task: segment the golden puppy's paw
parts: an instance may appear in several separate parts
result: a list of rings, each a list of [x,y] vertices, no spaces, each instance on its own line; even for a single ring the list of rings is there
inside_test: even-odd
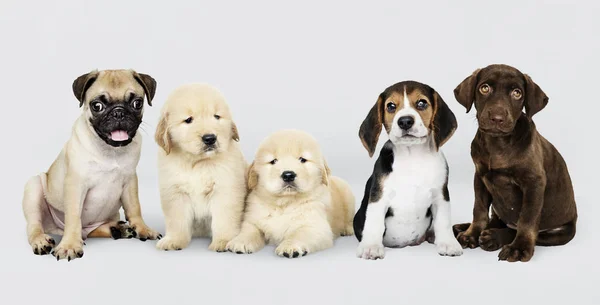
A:
[[[307,246],[299,242],[289,241],[284,241],[274,250],[278,256],[282,256],[288,258],[294,258],[301,257],[306,255],[310,252]]]
[[[31,246],[35,255],[43,255],[50,254],[55,245],[56,244],[54,239],[48,235],[46,234],[39,234],[38,236],[33,238],[30,243]]]
[[[52,252],[51,254],[56,257],[57,261],[62,259],[66,259],[70,261],[77,258],[81,258],[84,254],[83,248],[83,240],[79,238],[80,239],[72,239],[64,238],[59,244]]]
[[[148,225],[142,224],[138,225],[130,223],[131,228],[135,231],[134,233],[136,234],[138,239],[142,241],[145,241],[149,239],[152,240],[156,240],[156,239],[160,240],[163,236],[159,233],[153,230],[147,226]]]
[[[217,252],[227,252],[226,247],[229,241],[224,239],[213,239],[211,243],[208,248],[209,250]]]
[[[156,248],[160,250],[168,251],[175,250],[179,251],[188,246],[189,242],[170,237],[168,234],[166,237],[159,240],[156,245]]]
[[[226,248],[227,251],[239,254],[251,254],[258,251],[260,247],[259,246],[259,245],[254,242],[248,240],[244,240],[241,238],[237,238],[237,237],[227,243]]]
[[[347,226],[346,227],[345,229],[341,231],[340,235],[343,236],[350,236],[354,235],[354,232],[353,225],[351,224]]]

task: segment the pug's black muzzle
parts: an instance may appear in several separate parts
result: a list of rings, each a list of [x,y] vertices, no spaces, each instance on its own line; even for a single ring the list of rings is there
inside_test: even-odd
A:
[[[142,114],[139,112],[133,112],[121,103],[110,106],[101,113],[93,115],[90,121],[95,131],[102,140],[113,147],[119,147],[128,145],[132,140],[136,133],[142,119]],[[111,134],[115,131],[125,131],[128,136],[128,140],[116,141],[111,138]]]

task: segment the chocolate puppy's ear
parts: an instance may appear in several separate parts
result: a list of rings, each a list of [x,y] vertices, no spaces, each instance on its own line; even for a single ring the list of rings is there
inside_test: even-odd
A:
[[[475,93],[475,87],[477,83],[479,73],[481,69],[477,69],[472,73],[473,74],[462,81],[454,90],[454,94],[457,101],[466,108],[468,114],[471,109],[474,101]]]
[[[95,70],[88,73],[84,74],[76,78],[73,83],[72,86],[73,93],[80,103],[79,102],[79,107],[83,106],[85,99],[85,94],[87,91],[97,78],[99,73],[97,70]]]
[[[134,77],[137,82],[143,87],[149,106],[152,106],[152,101],[155,95],[156,87],[157,84],[154,78],[153,78],[149,75],[132,71]]]
[[[247,171],[247,186],[248,190],[252,190],[253,189],[257,186],[258,182],[258,175],[254,168],[255,164],[256,163],[252,162]]]
[[[549,98],[547,96],[542,90],[528,75],[524,74],[525,82],[526,80],[525,105],[526,115],[530,118],[535,114],[545,108],[548,103]]]
[[[168,124],[167,119],[169,114],[165,112],[165,113],[161,115],[155,134],[155,140],[158,145],[165,151],[167,155],[170,153],[172,144],[168,129]]]
[[[359,130],[359,136],[361,140],[363,145],[367,150],[371,158],[375,151],[382,128],[383,120],[383,106],[385,98],[384,92],[379,95],[379,96],[374,106],[372,107],[367,116],[362,123]]]
[[[434,91],[434,96],[435,110],[432,129],[434,134],[434,139],[435,145],[438,150],[453,134],[457,127],[457,122],[456,118],[454,114],[438,93]]]
[[[329,185],[329,178],[331,174],[331,171],[327,164],[327,163],[324,158],[323,160],[323,164],[321,169],[322,183],[327,186]]]

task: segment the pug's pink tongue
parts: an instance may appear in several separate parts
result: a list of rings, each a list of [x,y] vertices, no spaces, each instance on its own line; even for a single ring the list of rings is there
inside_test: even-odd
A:
[[[117,130],[112,132],[111,133],[111,140],[116,141],[125,141],[129,139],[129,137],[126,131],[121,130]]]

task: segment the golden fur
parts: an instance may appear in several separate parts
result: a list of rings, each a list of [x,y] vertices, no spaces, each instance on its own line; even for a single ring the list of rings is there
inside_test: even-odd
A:
[[[293,130],[285,130],[274,133],[263,141],[259,148],[254,161],[248,171],[248,184],[249,190],[241,233],[227,245],[227,250],[238,253],[252,253],[258,251],[268,242],[277,245],[276,254],[280,256],[296,257],[331,247],[336,236],[353,234],[352,220],[354,211],[354,197],[348,184],[340,178],[332,176],[316,140],[305,132]],[[291,171],[296,172],[295,187],[287,187],[281,177],[283,171]],[[307,160],[303,164],[301,157]]]
[[[215,251],[224,251],[227,243],[238,234],[246,195],[246,162],[239,148],[239,136],[228,106],[220,92],[207,84],[189,84],[180,87],[170,94],[163,108],[154,138],[161,148],[158,156],[161,203],[166,222],[166,236],[157,243],[157,248],[164,250],[177,250],[185,248],[191,240],[192,236],[212,236],[212,242],[208,248]],[[216,149],[208,150],[202,139],[202,135],[213,134],[217,136]]]

